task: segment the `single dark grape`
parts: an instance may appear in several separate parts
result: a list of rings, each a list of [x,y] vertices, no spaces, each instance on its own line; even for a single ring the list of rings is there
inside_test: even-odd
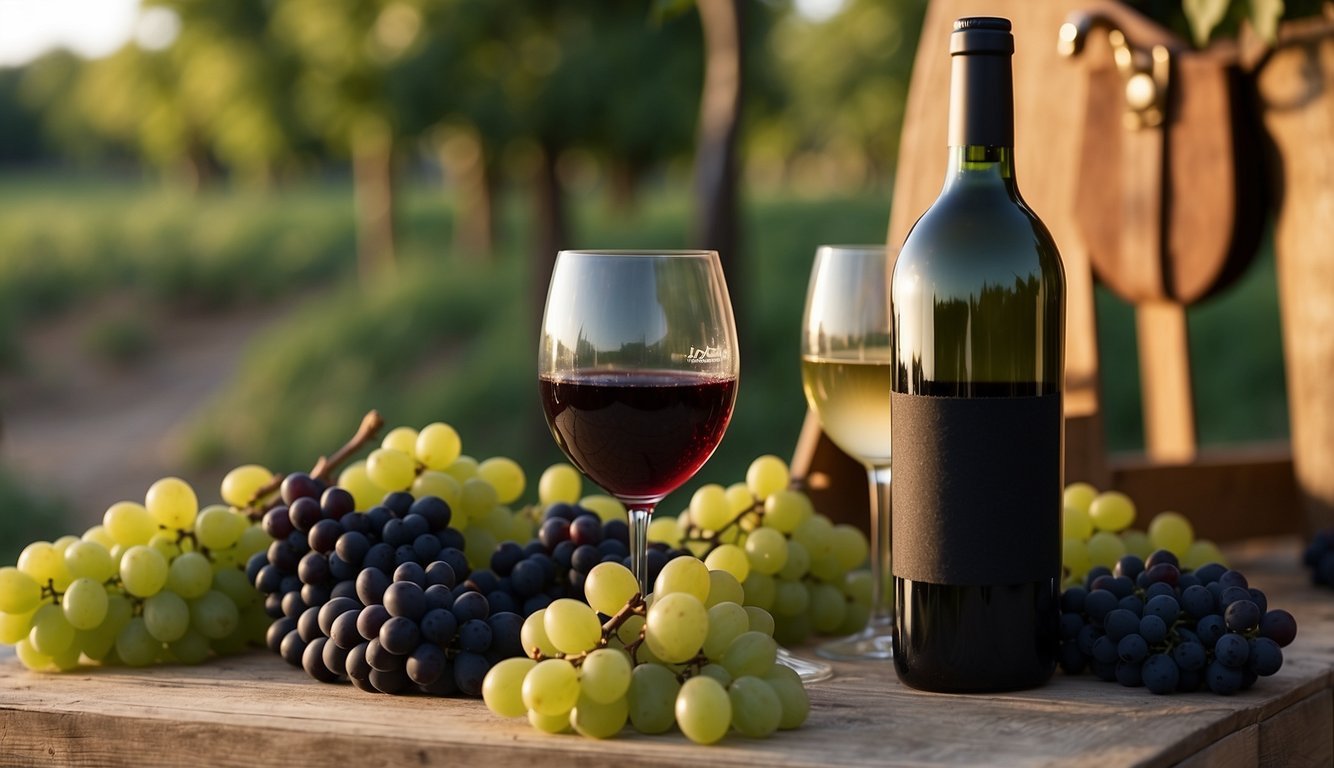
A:
[[[287,475],[281,483],[280,492],[283,501],[289,505],[301,498],[317,498],[323,490],[322,484],[306,473],[298,472]]]
[[[282,643],[286,635],[296,630],[296,620],[284,616],[273,621],[266,632],[266,645],[273,653],[280,653]]]
[[[593,514],[585,514],[577,517],[570,524],[569,532],[570,538],[577,546],[590,545],[595,546],[601,542],[603,537],[603,526],[600,518]]]
[[[394,519],[394,513],[388,508],[381,505],[377,505],[366,512],[365,515],[369,525],[369,531],[381,537],[383,528],[389,520]]]
[[[1091,622],[1098,626],[1102,626],[1107,614],[1117,607],[1118,600],[1110,591],[1103,589],[1095,589],[1088,592],[1085,602],[1085,610]]]
[[[392,616],[405,618],[415,622],[421,618],[426,612],[426,601],[424,591],[417,583],[410,581],[395,581],[387,587],[384,593],[383,604]]]
[[[1126,636],[1138,632],[1140,620],[1139,616],[1132,612],[1123,608],[1117,608],[1108,613],[1104,621],[1104,629],[1111,640],[1118,643]]]
[[[327,555],[330,575],[330,580],[335,582],[350,581],[354,581],[360,570],[358,567],[348,563],[344,560],[336,552],[332,552]]]
[[[337,679],[346,678],[346,662],[348,654],[348,650],[341,648],[331,640],[326,638],[321,638],[323,641],[322,660],[324,668]]]
[[[416,551],[411,544],[405,544],[396,548],[394,554],[394,568],[406,563],[416,563],[420,565]]]
[[[517,612],[494,612],[486,620],[492,630],[491,649],[499,653],[504,657],[525,656],[522,646],[520,636],[523,623],[523,619]]]
[[[1076,638],[1076,643],[1081,653],[1088,657],[1092,655],[1093,645],[1102,634],[1100,631],[1091,625],[1086,624],[1080,628]]]
[[[1121,661],[1136,664],[1143,662],[1149,652],[1147,640],[1139,634],[1128,634],[1117,643],[1117,656]]]
[[[1132,554],[1127,554],[1118,560],[1113,570],[1114,576],[1123,576],[1132,579],[1136,579],[1145,569],[1144,561],[1140,558]]]
[[[429,585],[424,592],[426,600],[426,607],[428,612],[432,610],[441,609],[448,610],[452,608],[455,600],[454,596],[450,588],[444,585]]]
[[[1205,672],[1205,681],[1211,691],[1223,695],[1230,695],[1240,690],[1243,682],[1243,675],[1240,669],[1228,666],[1216,660],[1209,664]]]
[[[1063,612],[1060,618],[1060,635],[1063,640],[1074,640],[1078,635],[1082,628],[1086,625],[1082,616],[1077,613]]]
[[[412,541],[412,537],[403,520],[395,518],[390,520],[385,524],[381,535],[383,542],[395,548],[408,544]]]
[[[368,516],[364,514],[355,512],[351,512],[342,516],[339,521],[347,532],[355,531],[364,535],[371,531],[371,523]]]
[[[294,530],[298,532],[306,532],[311,530],[323,517],[318,501],[309,497],[303,497],[290,503],[288,508],[290,521]]]
[[[295,573],[300,561],[301,556],[284,540],[272,542],[267,549],[266,556],[269,564],[280,571],[280,575]]]
[[[526,598],[540,592],[546,581],[544,569],[541,563],[534,558],[530,558],[521,561],[514,566],[510,574],[511,587],[516,595],[522,598]]]
[[[490,570],[501,576],[506,576],[510,575],[514,567],[524,559],[524,550],[516,543],[507,541],[500,544],[492,554],[490,560]]]
[[[378,640],[384,648],[391,653],[401,655],[409,654],[420,644],[421,638],[420,628],[414,620],[400,616],[393,616],[382,625]]]
[[[1150,554],[1145,561],[1145,570],[1152,569],[1155,565],[1168,564],[1180,569],[1180,562],[1176,555],[1169,550],[1159,549]]]
[[[265,594],[270,595],[278,593],[282,583],[283,575],[282,571],[277,567],[273,565],[265,565],[260,570],[253,583],[257,590]]]
[[[558,502],[549,506],[544,513],[544,521],[555,519],[560,519],[567,523],[575,519],[580,513],[582,508],[563,502]]]
[[[1229,667],[1239,669],[1245,665],[1249,657],[1249,645],[1245,637],[1237,634],[1228,633],[1218,639],[1214,647],[1214,652],[1216,660]]]
[[[490,613],[511,612],[517,612],[519,609],[519,605],[515,598],[510,592],[498,589],[487,595]]]
[[[1085,585],[1089,590],[1096,588],[1092,586],[1095,581],[1103,576],[1112,576],[1112,570],[1105,566],[1097,565],[1090,568],[1085,577]]]
[[[290,517],[288,506],[280,505],[272,508],[265,513],[262,522],[262,526],[266,533],[273,538],[279,540],[284,539],[293,532],[294,527]]]
[[[614,540],[628,546],[629,542],[629,529],[626,521],[618,519],[614,519],[606,522],[603,526],[603,536],[604,540]]]
[[[1201,583],[1195,573],[1183,571],[1180,575],[1178,581],[1178,588],[1183,590],[1190,586],[1200,585]]]
[[[348,651],[365,641],[358,629],[358,623],[362,611],[358,609],[346,611],[337,616],[332,623],[328,634],[331,640],[339,647]]]
[[[1230,604],[1224,612],[1225,623],[1228,629],[1234,632],[1246,632],[1258,627],[1262,614],[1260,607],[1250,600],[1238,600]]]
[[[387,671],[402,670],[406,657],[388,652],[378,639],[369,640],[366,655],[367,661],[374,670]]]
[[[362,642],[349,650],[345,663],[345,673],[354,681],[368,681],[372,668],[365,658],[369,643]]]
[[[395,491],[387,494],[380,504],[392,511],[396,516],[401,517],[406,516],[410,511],[411,507],[415,500],[411,494],[405,491]]]
[[[1187,614],[1198,619],[1216,612],[1216,601],[1208,589],[1202,586],[1190,586],[1183,591],[1181,597],[1181,604]]]
[[[1169,597],[1176,599],[1178,595],[1177,588],[1162,582],[1158,582],[1148,585],[1145,589],[1143,598],[1146,602],[1156,597],[1162,596]]]
[[[484,679],[491,666],[483,655],[467,652],[463,652],[454,658],[453,663],[454,680],[459,690],[469,696],[480,696]]]
[[[425,586],[431,586],[440,585],[451,589],[457,582],[456,576],[451,566],[447,563],[438,560],[430,563],[424,570],[425,576]]]
[[[1213,649],[1219,639],[1227,633],[1226,625],[1222,616],[1218,614],[1210,614],[1198,620],[1195,631],[1206,650]]]
[[[383,542],[379,542],[371,545],[364,558],[361,567],[365,569],[376,569],[386,574],[392,573],[396,566],[394,556],[394,548]]]
[[[340,536],[335,547],[335,552],[346,562],[356,567],[360,567],[371,547],[371,542],[364,533],[356,531],[347,531]]]
[[[1201,644],[1194,642],[1184,642],[1176,645],[1172,650],[1172,656],[1174,661],[1182,670],[1197,671],[1204,669],[1207,661],[1207,653]]]
[[[525,617],[529,616],[538,610],[546,608],[552,602],[553,598],[543,593],[539,593],[524,600],[521,610],[521,614]]]
[[[1155,616],[1169,626],[1177,619],[1180,613],[1180,604],[1175,596],[1159,595],[1148,600],[1144,606],[1143,616]]]
[[[496,590],[499,585],[499,579],[494,573],[488,570],[479,570],[471,573],[465,582],[469,588],[482,594],[487,595]]]
[[[288,592],[282,594],[282,605],[283,615],[295,619],[299,619],[309,606],[303,600],[301,594],[300,589]]]
[[[1205,585],[1217,581],[1228,569],[1224,566],[1218,563],[1209,563],[1193,571],[1201,584]]]
[[[476,653],[483,653],[490,648],[492,637],[492,629],[485,619],[473,619],[462,624],[458,631],[458,645],[464,651]]]
[[[276,592],[266,595],[264,602],[264,607],[266,615],[273,619],[283,618],[285,616],[282,604],[283,594]]]
[[[1237,586],[1229,586],[1224,588],[1218,600],[1218,604],[1220,609],[1224,610],[1233,603],[1242,600],[1251,601],[1251,596],[1248,588]]]
[[[1219,582],[1225,589],[1231,587],[1239,587],[1247,590],[1249,586],[1247,579],[1241,572],[1234,570],[1227,570],[1218,579]]]
[[[409,509],[409,515],[418,515],[427,520],[432,531],[439,531],[445,529],[452,520],[452,511],[448,503],[438,497],[432,496],[425,496],[415,500]]]
[[[605,539],[597,545],[597,550],[603,554],[603,562],[613,561],[618,562],[629,554],[628,548],[624,543],[611,539]]]
[[[557,546],[570,540],[570,521],[560,517],[552,517],[544,521],[538,529],[538,540],[547,548],[554,551]]]
[[[444,549],[454,549],[460,551],[464,550],[466,542],[462,533],[454,528],[450,527],[439,531],[435,534],[439,538]]]
[[[1164,583],[1175,587],[1179,581],[1180,573],[1178,566],[1170,562],[1160,562],[1150,566],[1143,572],[1148,584],[1159,583]]]
[[[368,681],[377,690],[388,695],[397,695],[407,692],[412,686],[411,680],[403,669],[391,671],[383,671],[373,668]]]
[[[304,584],[300,591],[302,600],[307,606],[316,607],[323,606],[331,597],[330,588],[325,584]]]
[[[443,609],[434,609],[425,614],[421,620],[420,627],[423,638],[428,641],[443,646],[450,644],[456,636],[459,628],[459,623],[450,611]]]
[[[413,683],[422,686],[428,686],[435,682],[444,672],[447,666],[445,652],[437,645],[428,643],[421,645],[414,650],[406,661],[405,670],[408,677]]]
[[[477,592],[465,592],[464,594],[457,596],[451,611],[460,624],[473,619],[486,619],[490,612],[489,602],[485,596]]]
[[[1268,607],[1267,597],[1263,591],[1257,588],[1252,587],[1248,590],[1251,596],[1251,601],[1255,603],[1262,614],[1267,611]]]
[[[571,569],[585,575],[601,562],[602,558],[602,554],[595,546],[587,545],[581,545],[576,548],[572,556],[571,563]]]
[[[295,667],[302,667],[302,658],[307,645],[306,641],[302,638],[299,630],[294,629],[286,634],[280,644],[280,654],[285,661]]]
[[[364,640],[368,641],[377,639],[383,625],[390,617],[388,612],[382,605],[374,604],[367,606],[360,611],[356,624],[357,631]]]
[[[330,591],[330,598],[340,597],[357,598],[355,578],[338,581]],[[331,569],[332,567],[332,559],[331,561]]]
[[[1105,664],[1115,663],[1118,659],[1118,644],[1109,637],[1105,635],[1096,639],[1092,647],[1092,657],[1098,662]]]
[[[318,624],[322,634],[328,637],[331,633],[334,621],[343,614],[350,611],[360,611],[362,605],[354,600],[346,598],[329,600],[321,606],[318,615]]]
[[[328,641],[326,637],[318,637],[308,642],[303,652],[302,667],[311,677],[321,682],[330,683],[337,681],[337,676],[328,669],[323,660],[324,648]]]
[[[1297,625],[1294,617],[1288,611],[1280,609],[1266,611],[1261,620],[1259,630],[1261,636],[1272,640],[1280,647],[1287,647],[1295,638],[1297,631]]]
[[[1142,599],[1136,595],[1132,594],[1118,601],[1118,608],[1129,611],[1137,616],[1141,616],[1143,612],[1144,603]]]
[[[337,486],[326,488],[320,499],[320,504],[326,518],[334,520],[339,520],[349,513],[355,512],[355,500],[351,493],[345,489]]]
[[[415,562],[411,562],[399,566],[394,570],[392,579],[396,582],[403,581],[407,581],[412,582],[423,588],[427,585],[426,570],[420,565]]]
[[[366,606],[382,603],[386,589],[390,586],[391,580],[384,572],[377,568],[365,568],[358,576],[356,582],[358,599]]]
[[[469,568],[466,556],[459,548],[449,547],[447,546],[441,550],[436,559],[449,565],[455,574],[456,579],[464,579],[470,575],[471,569]]]
[[[1115,674],[1116,680],[1124,686],[1131,687],[1138,687],[1143,685],[1142,674],[1142,663],[1134,663],[1123,661],[1116,663]]]
[[[1179,668],[1172,658],[1166,654],[1158,653],[1150,656],[1146,659],[1141,669],[1141,674],[1144,685],[1154,694],[1165,694],[1173,692],[1177,688],[1179,681]]]
[[[1251,641],[1249,657],[1249,670],[1260,676],[1269,676],[1274,674],[1281,668],[1283,661],[1283,656],[1278,643],[1266,637],[1260,637]]]

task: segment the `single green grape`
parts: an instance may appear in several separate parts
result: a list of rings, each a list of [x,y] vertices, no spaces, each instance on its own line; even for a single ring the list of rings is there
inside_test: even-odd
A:
[[[527,617],[521,628],[520,638],[522,647],[527,654],[538,652],[545,656],[553,656],[560,652],[548,637],[545,628],[545,620],[546,608],[536,610]]]
[[[118,656],[126,665],[134,667],[145,666],[154,662],[163,649],[162,644],[149,633],[142,617],[133,617],[122,629],[115,642],[115,649]]]
[[[746,550],[734,544],[723,544],[710,551],[704,561],[710,570],[725,571],[731,575],[739,582],[744,581],[751,571],[751,564]]]
[[[552,734],[559,734],[568,732],[570,728],[569,712],[563,712],[553,715],[544,715],[531,709],[528,713],[528,720],[534,728],[542,732]]]
[[[459,505],[462,491],[462,486],[455,478],[441,471],[428,469],[421,472],[414,480],[410,491],[415,498],[421,498],[427,496],[434,496],[443,500],[453,509]],[[457,521],[450,523],[457,528]]]
[[[567,598],[563,598],[554,601],[545,608],[544,625],[547,636],[556,649],[565,654],[577,654],[596,648],[602,637],[601,624],[594,610],[580,601]]]
[[[8,614],[22,614],[30,612],[37,607],[41,599],[41,589],[39,583],[30,575],[12,566],[0,567],[0,612]]]
[[[505,457],[492,457],[481,462],[478,467],[478,475],[495,489],[499,498],[499,504],[509,504],[515,502],[521,497],[526,486],[525,474],[519,464],[512,459]]]
[[[537,662],[531,658],[517,657],[502,660],[490,669],[484,679],[482,693],[484,702],[491,711],[502,717],[521,717],[527,712],[522,695],[523,680]]]
[[[182,597],[171,591],[162,591],[145,600],[143,606],[143,617],[147,631],[156,639],[164,643],[171,643],[183,637],[190,628],[191,619],[190,608]]]
[[[764,526],[772,528],[786,534],[792,533],[804,522],[814,516],[814,509],[809,499],[804,493],[794,490],[779,490],[768,496],[764,504]]]
[[[669,663],[682,663],[692,658],[699,652],[708,632],[708,614],[701,601],[688,592],[673,592],[665,594],[657,594],[647,613],[645,643],[655,656]],[[687,558],[677,558],[674,563]]]
[[[126,591],[135,597],[144,598],[150,597],[160,591],[166,583],[169,574],[168,561],[158,550],[146,545],[136,545],[126,549],[120,560],[119,570],[122,584]]]
[[[833,526],[825,516],[816,514],[802,522],[792,533],[792,538],[802,544],[807,550],[813,562],[818,559],[832,553],[834,545],[833,538]]]
[[[1111,568],[1120,558],[1126,554],[1126,548],[1120,537],[1110,531],[1100,530],[1089,539],[1086,545],[1089,559],[1093,566],[1099,565]]]
[[[524,677],[521,693],[523,702],[528,709],[548,717],[565,716],[577,703],[580,691],[580,685],[577,671],[571,663],[563,659],[547,659],[537,663]]]
[[[108,549],[101,544],[93,541],[82,540],[72,544],[64,550],[63,559],[70,575],[75,578],[86,577],[98,582],[104,582],[114,577],[117,572],[117,566]]]
[[[768,682],[758,676],[743,676],[733,680],[728,689],[733,719],[733,727],[744,736],[751,738],[765,738],[777,730],[782,719],[783,707],[778,695]]]
[[[621,731],[628,719],[629,707],[626,698],[622,696],[607,702],[597,701],[586,695],[581,695],[569,716],[569,722],[576,732],[586,737],[600,739],[610,738]]]
[[[689,557],[678,557],[669,561],[659,573],[654,585],[654,593],[660,597],[668,594],[677,593],[689,594],[702,604],[707,599],[710,586],[709,568],[702,561]]]
[[[624,698],[631,682],[632,665],[629,657],[622,649],[602,648],[593,651],[585,658],[580,668],[580,676],[582,695],[600,704],[608,704]]]
[[[1099,530],[1115,533],[1125,529],[1133,523],[1136,513],[1133,501],[1125,494],[1115,491],[1108,491],[1097,495],[1092,501],[1089,507],[1089,514],[1094,526]]]
[[[447,474],[455,478],[458,482],[462,483],[467,480],[476,476],[479,463],[475,458],[467,455],[460,455],[443,470]]]
[[[360,510],[367,510],[378,504],[386,494],[387,490],[379,486],[370,478],[367,468],[367,461],[360,460],[348,465],[339,475],[337,484],[353,495],[356,508]]]
[[[124,547],[146,544],[158,531],[158,525],[152,514],[143,505],[127,500],[111,505],[106,511],[103,518],[103,527],[116,543]]]
[[[699,487],[692,496],[689,505],[690,520],[700,528],[710,531],[718,531],[725,527],[734,517],[731,505],[728,500],[726,491],[722,485],[710,483]]]
[[[775,455],[763,455],[752,461],[747,470],[746,477],[747,486],[755,497],[763,499],[787,487],[790,478],[789,469],[785,461]]]
[[[28,636],[28,641],[37,653],[47,656],[54,657],[67,651],[73,644],[75,630],[66,617],[60,605],[48,604],[39,608],[32,619],[32,627]]]
[[[150,486],[146,494],[144,506],[159,526],[170,529],[181,530],[190,530],[198,514],[198,501],[195,493],[189,484],[179,478],[169,477],[158,480]]]
[[[735,638],[722,656],[721,663],[735,678],[747,675],[763,676],[775,662],[777,655],[777,644],[774,638],[761,632],[749,631],[742,633]]]
[[[1089,483],[1083,482],[1077,482],[1067,485],[1063,492],[1063,507],[1067,509],[1074,509],[1087,515],[1093,501],[1098,494],[1097,489]]]
[[[379,487],[392,491],[405,490],[410,487],[416,475],[416,465],[411,455],[391,448],[380,448],[371,452],[367,459],[366,470],[368,478]]]
[[[75,630],[90,630],[103,623],[106,617],[108,605],[108,596],[106,588],[102,582],[86,577],[82,577],[73,580],[62,597],[61,604],[65,618]]]
[[[34,607],[31,611],[19,613],[0,612],[0,644],[13,645],[27,638],[32,628],[32,621],[38,608]]]
[[[596,611],[611,617],[621,610],[631,598],[639,592],[639,585],[632,572],[619,563],[603,562],[595,566],[587,575],[584,586],[585,596],[590,606]]]
[[[710,583],[708,598],[705,602],[706,609],[723,602],[744,603],[744,590],[740,582],[729,572],[722,570],[709,570]]]
[[[578,505],[595,513],[603,523],[615,520],[626,521],[628,518],[625,506],[616,498],[605,494],[594,494],[580,498]]]
[[[1065,537],[1062,543],[1062,562],[1064,567],[1071,575],[1081,577],[1088,572],[1092,565],[1092,561],[1089,554],[1087,543],[1083,540],[1077,538]]]
[[[717,663],[710,663],[701,667],[698,674],[713,678],[725,687],[731,684],[732,680],[732,676],[724,667]]]
[[[165,588],[186,599],[193,599],[204,595],[209,589],[213,580],[213,569],[207,557],[198,552],[182,553],[171,562],[168,569],[168,576]]]
[[[776,593],[776,584],[773,577],[753,571],[748,577],[743,584],[745,595],[745,605],[758,607],[767,611],[772,608]]]
[[[225,475],[220,485],[220,495],[224,502],[234,507],[243,508],[255,501],[260,490],[273,481],[274,473],[261,465],[249,464],[234,468]]]
[[[1093,522],[1086,508],[1068,506],[1063,509],[1063,534],[1065,538],[1074,538],[1082,541],[1088,539],[1093,533]]]
[[[758,607],[748,605],[743,607],[747,614],[749,622],[749,631],[755,631],[769,636],[773,635],[775,628],[775,622],[772,615],[765,610]]]
[[[678,726],[689,739],[700,744],[712,744],[721,739],[730,727],[733,715],[730,696],[722,685],[711,677],[698,676],[688,679],[682,686],[675,701],[675,713]]]
[[[182,664],[193,665],[201,664],[209,658],[212,652],[209,639],[194,630],[187,630],[176,640],[169,643],[167,649],[171,655]]]
[[[394,450],[413,457],[419,436],[418,430],[405,426],[400,426],[389,431],[381,441],[381,447],[387,449]]]
[[[539,478],[538,489],[539,503],[545,507],[557,503],[567,503],[572,504],[577,501],[582,492],[582,476],[571,465],[564,463],[557,463],[548,467]]]
[[[783,713],[779,725],[780,730],[788,730],[799,727],[805,720],[809,713],[810,703],[808,695],[797,673],[790,668],[780,664],[773,664],[763,676],[766,682],[771,686],[778,697],[783,709]]]
[[[743,480],[726,487],[725,494],[733,518],[753,508],[756,504],[756,498],[751,492],[749,486]]]
[[[222,550],[234,546],[248,526],[248,520],[243,516],[222,505],[210,505],[199,512],[195,522],[195,535],[200,546],[213,550]]]
[[[834,554],[841,568],[841,572],[845,572],[861,566],[865,563],[869,554],[869,544],[865,536],[859,529],[847,524],[839,524],[834,526],[832,536]]]
[[[819,583],[810,586],[809,614],[812,627],[815,632],[826,634],[833,634],[842,623],[847,611],[848,603],[840,589],[828,583]]]
[[[450,467],[460,456],[462,448],[461,440],[456,430],[450,425],[437,422],[428,425],[420,430],[416,439],[414,453],[417,460],[431,470],[443,471]]]
[[[702,646],[702,650],[707,658],[714,661],[719,661],[733,641],[741,634],[749,630],[750,619],[746,609],[736,603],[726,602],[708,608],[708,631]]]
[[[1165,511],[1159,513],[1150,521],[1147,532],[1153,548],[1168,550],[1180,557],[1185,555],[1194,541],[1194,528],[1186,517],[1176,512]]]
[[[17,569],[28,576],[40,585],[52,583],[57,591],[62,591],[70,580],[70,575],[65,565],[63,555],[51,542],[37,541],[26,546],[21,552],[17,561]]]
[[[681,686],[673,672],[664,666],[648,663],[634,666],[631,684],[627,695],[630,722],[637,731],[646,734],[663,733],[671,729],[675,722],[675,703]]]
[[[784,617],[792,617],[806,612],[810,605],[810,594],[803,582],[779,580],[776,582],[775,597],[771,611],[775,616]]]
[[[776,575],[780,578],[790,580],[798,580],[811,571],[811,559],[809,553],[803,545],[798,542],[790,540],[787,543],[787,556],[783,567]]]
[[[235,603],[221,592],[210,590],[201,597],[189,602],[190,627],[211,640],[220,640],[232,634],[239,624],[239,612]]]

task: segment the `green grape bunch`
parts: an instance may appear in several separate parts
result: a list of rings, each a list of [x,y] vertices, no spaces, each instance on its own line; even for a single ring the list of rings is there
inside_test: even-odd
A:
[[[257,465],[245,465],[225,475],[220,494],[225,503],[200,507],[196,491],[180,478],[166,477],[149,486],[143,502],[121,501],[108,507],[101,522],[80,535],[30,543],[21,553],[15,566],[0,568],[0,642],[14,645],[19,660],[32,671],[65,671],[89,664],[141,666],[156,663],[199,663],[214,655],[234,653],[261,643],[270,620],[243,569],[245,561],[268,546],[270,537],[252,520],[251,511],[273,487],[274,474]]]
[[[835,524],[816,510],[804,492],[791,487],[789,467],[781,458],[768,454],[752,461],[744,480],[725,487],[716,483],[702,486],[694,493],[687,509],[676,518],[664,517],[651,521],[648,539],[688,549],[712,568],[729,573],[743,586],[741,603],[770,612],[776,623],[774,634],[784,645],[799,645],[813,634],[846,635],[864,628],[870,611],[872,578],[865,566],[870,548],[865,535],[853,525]]]
[[[671,559],[661,570],[648,601],[640,595],[634,575],[621,563],[603,562],[591,569],[584,587],[588,602],[561,598],[528,616],[521,629],[521,644],[527,656],[503,660],[490,670],[483,683],[483,698],[489,709],[502,717],[526,717],[534,728],[547,733],[575,732],[590,738],[611,738],[628,726],[641,733],[658,734],[676,728],[695,743],[712,744],[733,731],[753,739],[802,725],[810,709],[809,699],[797,673],[777,663],[774,617],[759,607],[742,605],[743,586],[728,570],[712,569],[696,558],[684,556]]]

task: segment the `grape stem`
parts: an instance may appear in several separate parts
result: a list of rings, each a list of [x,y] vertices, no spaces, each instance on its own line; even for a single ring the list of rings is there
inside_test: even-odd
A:
[[[705,535],[705,529],[701,528],[692,522],[687,527],[683,542],[688,543],[703,543],[708,545],[708,550],[700,558],[705,556],[722,543],[723,535],[729,530],[735,527],[739,529],[743,521],[749,516],[754,516],[757,523],[762,522],[764,515],[762,501],[757,499],[752,505],[739,513],[731,520],[716,531],[712,531],[710,535]]]
[[[327,482],[332,473],[358,451],[375,438],[384,425],[384,420],[376,410],[371,410],[365,414],[355,434],[341,447],[329,456],[320,456],[309,474],[314,478]],[[252,520],[259,520],[267,510],[266,500],[279,490],[286,475],[282,473],[275,473],[269,482],[257,490],[245,510]]]
[[[594,650],[607,647],[620,628],[631,616],[638,615],[643,616],[646,612],[646,604],[641,594],[635,593],[620,610],[602,625],[602,636],[595,649],[577,654],[557,654],[550,656],[543,654],[540,649],[535,649],[530,656],[535,660],[540,661],[552,658],[559,658],[567,660],[576,667],[580,666],[583,660]],[[640,638],[625,646],[635,664],[635,651],[643,640],[643,633],[641,629]]]

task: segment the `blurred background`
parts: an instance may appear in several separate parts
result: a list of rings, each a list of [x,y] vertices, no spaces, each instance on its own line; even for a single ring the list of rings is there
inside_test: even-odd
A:
[[[564,0],[0,0],[0,559],[8,562],[27,541],[85,528],[120,498],[140,498],[151,481],[170,473],[190,478],[210,500],[223,473],[237,463],[260,462],[276,470],[306,469],[351,434],[365,410],[378,407],[390,425],[455,424],[471,456],[513,456],[535,477],[561,455],[545,429],[532,380],[536,329],[551,263],[558,247],[716,247],[723,251],[743,348],[743,376],[735,419],[714,460],[661,510],[675,514],[700,482],[734,482],[762,452],[790,456],[804,413],[798,366],[798,331],[810,265],[821,242],[884,242],[907,85],[926,0],[741,0],[719,21],[692,2]],[[1267,246],[1256,267],[1228,293],[1191,310],[1192,355],[1210,362],[1195,382],[1202,444],[1287,436],[1272,250]],[[1100,289],[1098,307],[1109,446],[1135,450],[1142,442],[1132,310]],[[740,90],[708,94],[706,74],[730,62],[739,62]]]

